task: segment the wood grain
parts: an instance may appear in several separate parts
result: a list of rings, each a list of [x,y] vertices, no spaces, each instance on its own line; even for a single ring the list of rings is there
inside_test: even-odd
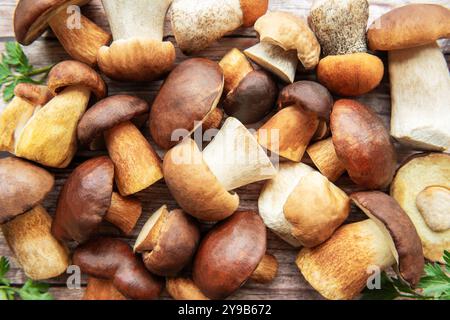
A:
[[[320,295],[311,288],[301,275],[294,263],[298,250],[293,249],[269,231],[268,244],[268,251],[276,256],[280,264],[279,274],[274,282],[268,285],[264,285],[248,282],[245,286],[230,298],[232,299],[281,299],[285,300],[296,299],[321,299]],[[47,32],[25,50],[30,60],[36,66],[42,66],[59,62],[69,58],[51,32]],[[256,33],[252,28],[241,28],[212,45],[211,47],[196,55],[218,61],[231,48],[245,49],[257,42]],[[165,203],[172,209],[177,206],[163,182],[160,182],[137,195],[143,203],[144,212],[132,236],[124,240],[132,244],[143,224],[151,214]],[[371,107],[380,116],[387,127],[389,126],[390,108],[389,82],[386,74],[382,83],[374,92],[357,99]],[[152,102],[161,85],[161,81],[149,83],[119,83],[106,79],[110,94],[133,94]],[[68,169],[52,169],[51,172],[55,174],[56,180],[55,188],[45,201],[44,205],[50,213],[54,213],[59,192],[67,177],[76,166],[91,157],[100,154],[80,150]],[[0,52],[4,50],[4,42],[15,40],[12,25],[15,0],[0,0]],[[84,288],[69,290],[66,286],[67,275],[47,281],[52,285],[51,291],[57,299],[81,299]],[[263,183],[257,183],[237,190],[241,200],[240,210],[257,210],[257,200]],[[270,0],[270,9],[288,11],[303,16],[307,15],[311,1],[289,0]],[[23,284],[26,278],[14,259],[2,236],[0,234],[0,256],[8,256],[12,263],[12,269],[8,275],[15,285]],[[83,8],[83,13],[103,28],[110,30],[103,11],[100,0],[94,0]],[[371,1],[371,21],[391,8],[393,1]],[[359,190],[345,175],[336,183],[348,193]],[[396,144],[400,162],[415,152]],[[364,219],[364,215],[353,207],[349,222]],[[167,19],[165,30],[166,39],[176,43],[171,31],[169,18]],[[101,234],[120,236],[114,228],[105,224]],[[296,79],[316,79],[313,73],[299,74]],[[177,50],[177,63],[189,58]],[[144,127],[143,132],[150,141],[148,130]],[[450,53],[449,46],[444,44],[444,52]],[[434,2],[448,5],[448,1],[436,1]],[[381,54],[380,56],[386,64],[386,55]],[[161,157],[164,151],[156,148]],[[404,0],[395,2],[401,4],[409,2]],[[83,276],[82,287],[87,283]],[[261,123],[251,126],[257,128]],[[309,159],[303,160],[310,164]],[[0,153],[0,157],[6,155]],[[166,293],[163,298],[167,298]]]

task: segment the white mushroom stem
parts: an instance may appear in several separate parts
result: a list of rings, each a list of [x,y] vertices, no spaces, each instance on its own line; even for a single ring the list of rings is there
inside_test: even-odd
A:
[[[261,42],[247,49],[244,52],[248,57],[264,68],[273,73],[285,82],[290,83],[294,82],[296,72],[299,60],[298,61],[297,52],[293,50],[289,51],[286,51],[280,47],[266,42]]]
[[[391,83],[392,111],[391,126],[391,134],[402,143],[420,149],[450,152],[450,115],[449,111],[450,91],[450,77],[446,61],[438,45],[435,43],[430,45],[409,49],[398,50],[389,52],[389,68]]]
[[[221,129],[210,144],[203,150],[203,159],[216,177],[227,190],[232,190],[259,181],[269,179],[275,176],[276,170],[265,152],[255,138],[241,122],[235,118],[229,117],[225,122]]]
[[[163,41],[164,24],[166,13],[173,0],[104,0],[102,1],[112,32],[114,41],[133,38],[142,38],[151,39]]]

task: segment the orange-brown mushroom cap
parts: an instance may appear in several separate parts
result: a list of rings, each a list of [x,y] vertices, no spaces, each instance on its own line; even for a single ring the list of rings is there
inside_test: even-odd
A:
[[[375,191],[376,192],[359,192],[351,195],[352,200],[357,204],[357,206],[377,222],[381,222],[388,232],[394,243],[396,252],[394,254],[398,260],[398,265],[400,276],[413,287],[418,284],[423,272],[424,264],[424,259],[421,241],[413,223],[397,202],[391,197],[384,193]]]
[[[195,283],[206,296],[213,299],[223,299],[227,297],[242,286],[249,278],[258,266],[266,252],[266,228],[260,216],[253,212],[238,212],[211,230],[205,237],[201,243],[194,262],[193,271],[193,278]]]
[[[28,83],[20,83],[15,87],[14,91],[14,95],[23,99],[32,103],[30,104],[43,106],[54,97],[54,94],[49,90],[47,86],[39,85]]]
[[[42,201],[52,189],[54,185],[54,177],[45,170],[26,161],[17,158],[9,157],[0,159],[0,225],[13,219],[17,216],[30,210]]]
[[[241,7],[243,14],[243,27],[249,27],[253,26],[257,19],[264,15],[268,11],[269,0],[240,0]]]

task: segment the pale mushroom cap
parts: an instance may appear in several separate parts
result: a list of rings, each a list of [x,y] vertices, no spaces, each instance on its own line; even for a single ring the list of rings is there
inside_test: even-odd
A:
[[[419,193],[416,199],[416,205],[428,226],[434,231],[439,232],[450,230],[450,189],[445,187],[435,186],[429,186]]]

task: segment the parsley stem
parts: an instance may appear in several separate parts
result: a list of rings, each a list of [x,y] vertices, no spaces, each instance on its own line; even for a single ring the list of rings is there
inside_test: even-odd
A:
[[[52,69],[54,65],[50,65],[50,66],[34,69],[25,75],[28,76],[33,76],[38,75],[43,73],[47,73]]]

